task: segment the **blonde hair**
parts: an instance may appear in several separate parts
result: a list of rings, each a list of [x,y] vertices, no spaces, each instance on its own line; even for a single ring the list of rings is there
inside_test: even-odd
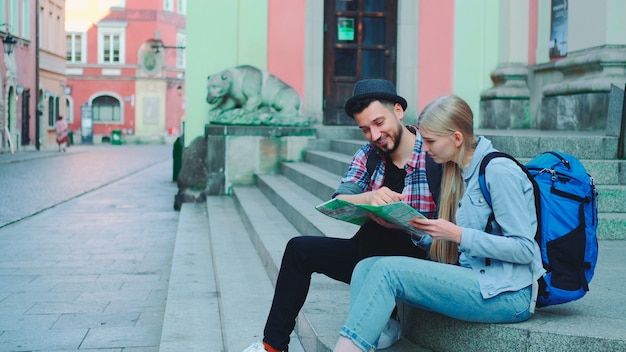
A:
[[[461,171],[467,151],[475,149],[477,144],[473,129],[473,113],[467,103],[462,99],[454,95],[445,95],[437,98],[427,105],[418,117],[418,127],[438,136],[448,136],[459,131],[463,136],[463,142],[459,149],[457,161],[449,161],[444,164],[439,205],[438,217],[456,223],[456,210],[464,192],[464,183]],[[458,245],[453,242],[442,240],[434,240],[430,250],[430,255],[432,260],[445,263],[454,264],[458,262]]]

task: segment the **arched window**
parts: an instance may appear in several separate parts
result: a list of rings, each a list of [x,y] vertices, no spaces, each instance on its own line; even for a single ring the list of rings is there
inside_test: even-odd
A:
[[[118,99],[108,95],[104,95],[96,98],[92,101],[92,109],[93,113],[92,116],[94,122],[121,122],[121,105]]]

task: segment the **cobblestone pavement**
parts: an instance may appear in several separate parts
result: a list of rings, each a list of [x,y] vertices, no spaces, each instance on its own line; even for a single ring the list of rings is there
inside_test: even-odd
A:
[[[30,159],[0,155],[0,195],[3,200],[0,230],[0,351],[67,351],[86,350],[138,352],[158,352],[178,217],[172,206],[176,187],[172,180],[171,148],[166,146],[110,146],[79,149],[60,155],[39,155]]]
[[[0,214],[0,227],[58,204],[92,190],[96,189],[140,170],[159,161],[171,160],[171,147],[163,145],[121,146],[112,146],[108,145],[90,146],[77,145],[70,147],[66,153],[60,153],[56,151],[24,152],[13,154],[0,154],[0,199],[2,203]],[[169,174],[171,179],[171,168]]]

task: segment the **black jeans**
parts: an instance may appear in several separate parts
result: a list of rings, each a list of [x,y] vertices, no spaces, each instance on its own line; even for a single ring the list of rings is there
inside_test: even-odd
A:
[[[264,341],[276,349],[288,351],[289,337],[295,326],[296,318],[304,303],[308,292],[312,273],[320,273],[339,281],[349,283],[355,265],[362,259],[373,256],[408,256],[420,258],[425,258],[428,253],[413,244],[408,234],[401,231],[387,229],[373,222],[368,222],[350,239],[313,236],[300,236],[292,238],[287,244],[283,257],[277,280],[273,301],[264,331]]]

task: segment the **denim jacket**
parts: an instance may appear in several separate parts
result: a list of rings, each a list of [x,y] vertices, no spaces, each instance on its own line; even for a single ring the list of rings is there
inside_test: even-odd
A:
[[[545,271],[542,265],[539,246],[534,240],[537,224],[533,188],[525,173],[512,161],[505,158],[496,158],[490,161],[485,172],[486,185],[492,199],[492,208],[486,201],[479,186],[478,177],[480,163],[485,155],[495,150],[489,140],[483,137],[478,137],[478,144],[468,168],[461,170],[465,183],[465,191],[456,214],[456,224],[462,228],[462,238],[459,245],[460,257],[460,265],[471,268],[478,278],[483,298],[487,299],[506,291],[516,291],[529,286],[542,276]],[[493,210],[495,217],[492,233],[485,232],[487,222]]]

